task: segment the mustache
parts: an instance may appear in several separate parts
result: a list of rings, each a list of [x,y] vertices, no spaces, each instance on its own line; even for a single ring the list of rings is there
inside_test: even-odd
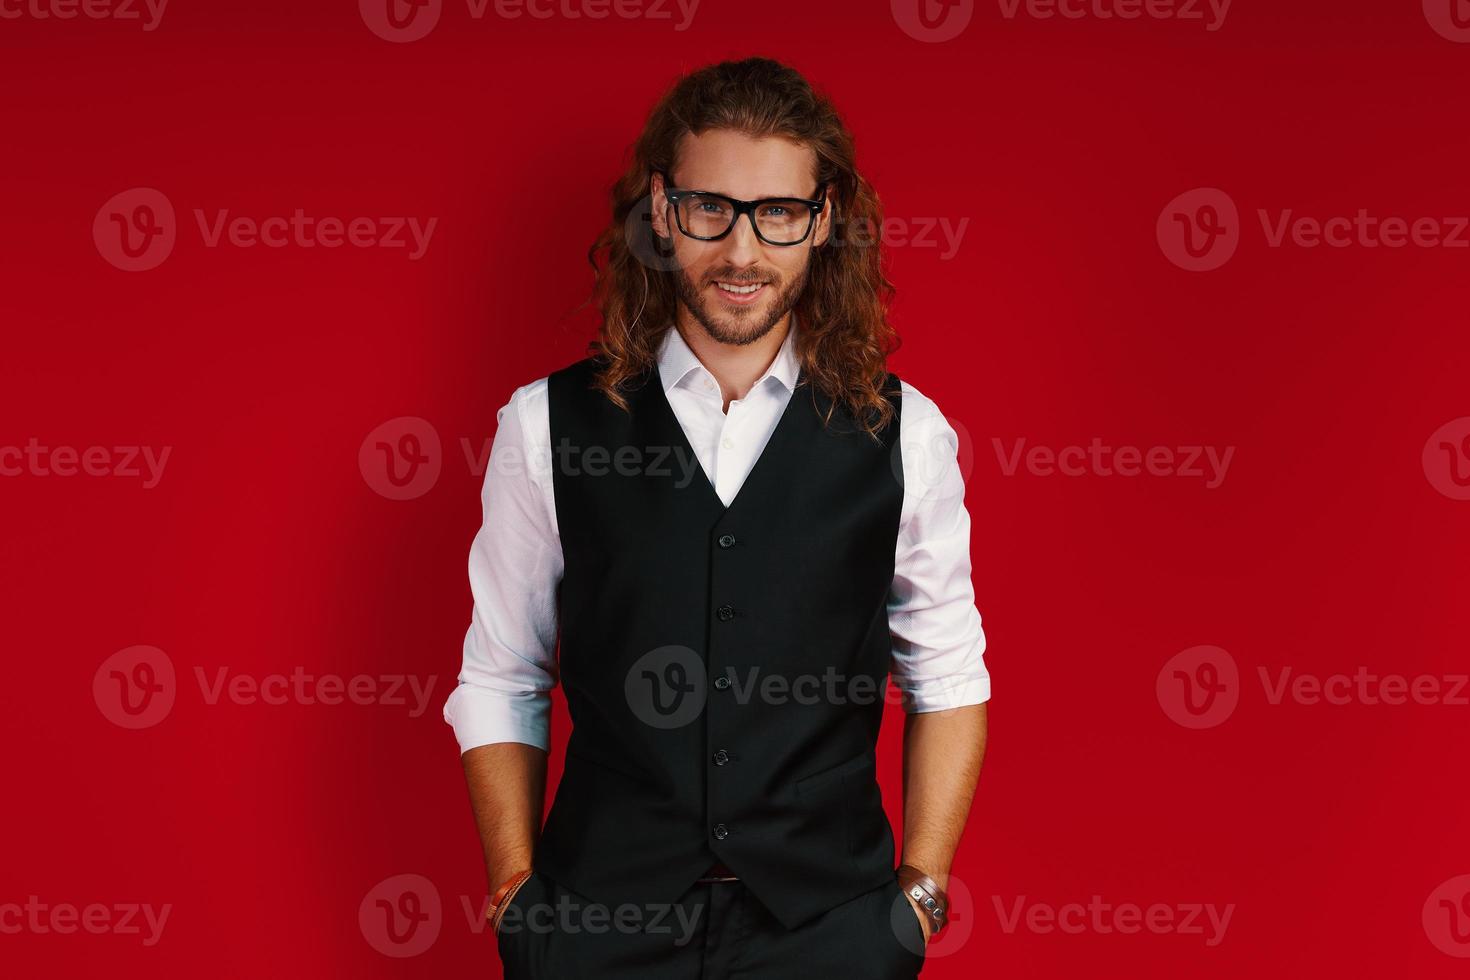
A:
[[[738,285],[747,285],[765,282],[772,283],[780,282],[777,276],[766,274],[747,274],[742,275],[730,274],[713,274],[707,277],[709,284],[718,281]]]

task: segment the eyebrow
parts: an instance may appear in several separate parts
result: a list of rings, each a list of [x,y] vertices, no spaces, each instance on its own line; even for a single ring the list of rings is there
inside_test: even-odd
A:
[[[748,199],[710,187],[697,185],[683,186],[676,183],[672,187],[679,189],[716,194],[736,200],[747,200],[754,201],[774,199],[787,199],[810,200],[816,199],[800,193],[772,193],[763,194]],[[820,183],[816,189],[820,190]]]

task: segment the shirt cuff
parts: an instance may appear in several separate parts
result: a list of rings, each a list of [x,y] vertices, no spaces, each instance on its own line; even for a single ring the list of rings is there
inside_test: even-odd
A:
[[[451,694],[444,706],[444,718],[453,728],[461,753],[482,745],[509,742],[519,742],[549,751],[549,739],[551,699],[548,692],[503,692],[462,682]]]

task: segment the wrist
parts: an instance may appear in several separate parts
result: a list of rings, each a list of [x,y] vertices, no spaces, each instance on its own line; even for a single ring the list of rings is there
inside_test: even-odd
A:
[[[511,875],[498,886],[492,894],[486,914],[486,918],[491,924],[492,932],[498,933],[505,911],[513,897],[534,872],[530,869],[524,869]]]
[[[919,868],[909,864],[902,864],[895,872],[905,893],[922,915],[931,935],[938,932],[947,924],[949,917],[949,902],[947,894],[939,882]]]

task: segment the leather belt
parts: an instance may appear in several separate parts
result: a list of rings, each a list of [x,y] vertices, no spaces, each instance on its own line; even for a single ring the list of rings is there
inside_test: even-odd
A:
[[[721,862],[716,862],[694,883],[701,884],[734,882],[741,880],[728,867]]]

